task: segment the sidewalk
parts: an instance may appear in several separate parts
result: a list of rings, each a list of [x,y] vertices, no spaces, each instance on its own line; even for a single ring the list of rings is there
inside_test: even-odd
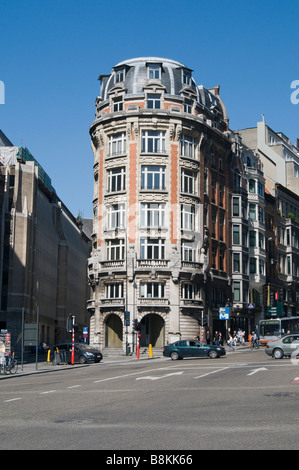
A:
[[[150,357],[144,355],[137,359],[136,355],[130,356],[126,356],[125,354],[118,356],[104,356],[102,361],[99,363],[90,363],[82,364],[76,363],[73,365],[64,363],[56,365],[53,365],[52,361],[48,362],[41,360],[36,364],[36,362],[24,362],[22,367],[21,361],[18,361],[18,370],[16,374],[12,374],[8,373],[7,374],[1,373],[0,376],[0,380],[5,379],[27,375],[42,373],[62,371],[65,370],[90,366],[99,366],[102,364],[112,363],[127,362],[133,362],[139,360],[151,360],[160,358],[164,357],[161,354]]]
[[[16,374],[9,374],[0,373],[0,380],[5,379],[27,375],[68,370],[71,369],[84,367],[91,366],[99,366],[102,364],[113,363],[130,362],[159,359],[163,358],[163,354],[159,351],[156,355],[154,350],[153,353],[153,357],[149,357],[149,356],[145,354],[140,354],[140,359],[137,359],[136,355],[128,356],[124,355],[118,355],[104,356],[102,361],[99,363],[92,363],[82,364],[76,363],[73,365],[69,364],[65,364],[53,365],[52,361],[48,362],[41,360],[37,363],[29,361],[23,363],[23,371],[20,361],[18,361],[18,370]],[[245,349],[249,349],[250,345],[247,343],[242,346],[236,346],[236,351]],[[232,353],[235,351],[230,351],[228,346],[225,345],[226,353]]]

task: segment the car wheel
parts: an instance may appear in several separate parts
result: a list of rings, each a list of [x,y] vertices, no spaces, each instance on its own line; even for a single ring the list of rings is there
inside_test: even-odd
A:
[[[172,351],[170,356],[172,360],[177,360],[179,359],[179,355],[178,352],[174,351]]]
[[[215,359],[217,356],[217,352],[214,350],[210,350],[208,354],[211,359]]]
[[[86,360],[84,356],[80,356],[79,359],[79,363],[81,364],[85,364]]]
[[[273,353],[273,357],[276,359],[282,359],[284,355],[283,351],[281,349],[277,348],[278,349],[274,349]]]

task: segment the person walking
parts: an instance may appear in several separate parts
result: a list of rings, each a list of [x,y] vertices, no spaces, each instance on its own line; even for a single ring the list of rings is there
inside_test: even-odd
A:
[[[229,347],[230,351],[234,351],[236,350],[234,346],[234,343],[232,335],[229,332],[229,335],[227,343]]]

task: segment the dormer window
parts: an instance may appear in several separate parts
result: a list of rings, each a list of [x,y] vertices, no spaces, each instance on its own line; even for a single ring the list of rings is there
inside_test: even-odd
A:
[[[182,81],[184,85],[190,86],[191,84],[191,72],[187,70],[183,70],[182,73]]]
[[[113,112],[123,111],[123,96],[118,96],[113,99]]]
[[[151,79],[161,79],[161,66],[158,64],[148,64],[148,78]]]
[[[123,82],[125,78],[125,69],[120,69],[115,72],[115,83]]]

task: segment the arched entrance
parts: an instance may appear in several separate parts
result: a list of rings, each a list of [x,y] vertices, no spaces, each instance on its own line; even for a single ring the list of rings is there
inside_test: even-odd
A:
[[[141,329],[140,346],[144,347],[148,347],[150,343],[154,347],[160,347],[160,348],[164,346],[165,330],[165,324],[164,320],[160,315],[156,314],[148,314],[142,318],[141,323]]]
[[[122,346],[123,334],[123,325],[121,320],[119,316],[115,314],[111,314],[107,317],[105,327],[105,345],[106,347],[117,348],[121,348]]]

